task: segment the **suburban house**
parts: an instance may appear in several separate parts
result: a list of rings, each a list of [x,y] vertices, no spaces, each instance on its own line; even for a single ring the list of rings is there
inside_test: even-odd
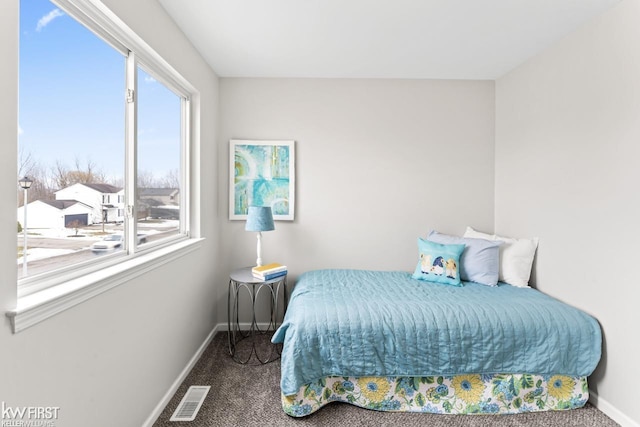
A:
[[[20,113],[20,36],[36,34],[37,16],[29,28],[21,28],[20,0],[2,0],[0,20],[0,178],[1,193],[13,201],[0,207],[0,269],[3,273],[0,300],[7,316],[0,331],[0,401],[13,408],[59,407],[56,427],[151,427],[218,332],[226,332],[230,272],[256,263],[256,234],[245,230],[245,222],[229,218],[230,158],[230,139],[291,140],[296,142],[296,218],[279,222],[261,238],[264,259],[287,264],[289,288],[306,271],[329,268],[408,271],[416,267],[416,240],[433,230],[460,235],[466,226],[500,235],[539,239],[531,281],[536,289],[592,315],[600,324],[604,338],[600,363],[589,379],[591,403],[624,427],[640,427],[639,362],[640,289],[634,267],[638,261],[640,157],[640,0],[450,2],[445,0],[232,2],[183,0],[57,0],[55,4],[96,9],[100,19],[83,16],[83,22],[110,24],[96,33],[107,38],[125,25],[122,35],[155,53],[140,57],[144,66],[167,65],[193,87],[187,164],[188,187],[179,194],[140,195],[184,205],[189,224],[185,239],[156,250],[144,248],[133,261],[116,259],[103,271],[74,277],[58,286],[25,295],[16,270],[17,135],[27,135],[41,123],[26,123]],[[131,220],[123,214],[123,190],[100,184],[76,184],[56,192],[56,202],[34,202],[28,208],[58,216],[50,224],[62,225],[65,215],[86,215],[88,222]],[[450,19],[426,26],[419,16],[448,6],[460,8]],[[128,58],[128,45],[113,43],[119,69]],[[261,396],[248,396],[247,410],[265,407]],[[102,109],[80,95],[77,108]],[[25,330],[13,330],[14,320],[31,322]],[[537,15],[538,9],[557,5],[556,13]],[[99,69],[86,78],[101,86]],[[260,305],[256,317],[266,319],[270,310]],[[430,38],[422,37],[423,29],[443,31]],[[518,29],[537,38],[511,36]],[[590,5],[600,5],[587,14],[577,13]],[[51,17],[71,18],[60,10]],[[208,38],[206,29],[220,32]],[[223,398],[210,405],[226,405]]]
[[[27,207],[28,216],[27,225],[29,229],[48,228],[58,229],[67,227],[71,224],[88,225],[106,222],[122,222],[124,215],[124,190],[107,184],[77,183],[55,192],[56,200],[38,200],[30,202]],[[17,212],[18,221],[22,223],[24,216],[24,207],[20,206]]]
[[[75,200],[93,208],[87,219],[87,224],[107,222],[122,222],[124,215],[124,190],[108,184],[92,183],[77,183],[55,192],[56,200]]]
[[[29,229],[61,229],[78,225],[88,225],[92,224],[94,208],[91,206],[76,200],[37,200],[27,204],[28,212],[27,225]],[[18,221],[22,224],[24,217],[24,206],[18,207]]]
[[[179,188],[138,188],[138,198],[144,200],[149,200],[154,206],[169,205],[179,205],[180,201],[179,192]]]
[[[152,218],[175,219],[179,218],[179,206],[180,204],[179,189],[175,188],[138,188],[138,195],[139,203],[137,209],[139,219],[148,217]]]
[[[88,225],[100,223],[118,223],[123,221],[124,215],[124,189],[107,184],[95,183],[77,183],[55,192],[56,200],[36,200],[28,204],[28,228],[32,229],[43,228],[63,228],[72,223],[78,223],[82,225]],[[139,192],[140,203],[138,209],[138,218],[144,218],[149,217],[171,219],[177,219],[179,212],[179,189],[171,188],[141,188]],[[24,209],[21,205],[17,212],[18,221],[22,223],[24,216]]]

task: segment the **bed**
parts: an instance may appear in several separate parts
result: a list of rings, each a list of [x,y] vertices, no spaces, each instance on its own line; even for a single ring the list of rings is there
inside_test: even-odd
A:
[[[464,281],[460,287],[414,279],[408,272],[349,270],[317,270],[301,274],[292,293],[283,323],[272,337],[273,343],[282,343],[281,376],[282,407],[287,414],[296,417],[309,415],[329,403],[337,401],[377,410],[462,414],[512,413],[571,409],[583,406],[588,399],[587,378],[599,363],[601,348],[601,334],[598,322],[586,313],[531,288],[521,288],[502,283],[492,287]]]

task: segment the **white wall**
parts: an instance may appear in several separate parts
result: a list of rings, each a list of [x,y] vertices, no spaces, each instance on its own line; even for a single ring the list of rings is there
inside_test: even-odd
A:
[[[244,232],[244,221],[228,221],[229,139],[288,139],[296,141],[296,209],[294,222],[277,221],[275,231],[262,234],[264,262],[282,262],[290,268],[292,282],[300,272],[322,268],[348,268],[413,271],[417,258],[417,236],[425,236],[432,227],[448,233],[463,233],[467,224],[490,231],[493,227],[494,133],[494,82],[488,81],[290,79],[249,79],[221,78],[220,83],[219,194],[222,240],[229,245],[220,255],[224,268],[220,272],[220,281],[227,280],[229,270],[255,263],[255,233]],[[226,322],[226,288],[219,293],[219,322]]]
[[[202,200],[202,235],[208,237],[204,249],[191,254],[14,335],[6,317],[0,332],[0,399],[8,406],[60,406],[60,415],[57,426],[140,426],[158,403],[217,322],[215,306],[216,287],[213,260],[217,259],[217,212],[214,191],[207,190]],[[218,113],[218,78],[203,61],[155,0],[104,0],[107,5],[180,72],[199,89],[202,103],[201,152],[194,160],[195,169],[201,168],[202,186],[194,189],[216,189],[216,125]],[[0,4],[0,56],[3,62],[0,72],[0,128],[0,191],[5,200],[16,200],[17,152],[15,141],[17,133],[18,30],[18,0],[2,0]],[[0,287],[0,301],[5,311],[16,307],[16,205],[6,202],[0,210],[0,268],[3,272]]]
[[[539,236],[540,240],[535,273],[538,288],[592,314],[601,322],[604,335],[604,351],[602,361],[590,381],[590,386],[622,424],[640,423],[639,393],[636,379],[640,377],[640,365],[636,362],[640,349],[640,320],[638,280],[636,272],[640,234],[639,158],[640,152],[640,0],[624,0],[616,7],[570,35],[554,46],[497,81],[496,86],[496,232],[517,236]]]

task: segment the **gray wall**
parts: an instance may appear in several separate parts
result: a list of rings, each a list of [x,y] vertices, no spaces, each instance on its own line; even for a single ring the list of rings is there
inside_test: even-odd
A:
[[[140,426],[150,414],[217,322],[212,260],[217,258],[217,219],[216,200],[207,193],[202,200],[202,234],[208,238],[204,249],[170,263],[17,334],[12,334],[7,317],[0,332],[0,399],[10,406],[60,406],[59,426]],[[16,162],[18,55],[18,0],[3,0],[0,4],[0,56],[3,62],[0,68],[0,108],[0,191],[5,202],[0,209],[0,269],[3,273],[0,288],[0,300],[4,311],[15,308],[16,298],[16,208]],[[104,0],[108,6],[199,89],[202,99],[202,155],[195,160],[195,165],[216,163],[217,103],[218,80],[155,0]],[[202,167],[202,188],[214,189],[218,178],[212,167]]]
[[[288,139],[296,141],[297,196],[295,222],[277,221],[275,231],[263,233],[263,257],[265,262],[281,262],[289,267],[293,279],[303,271],[322,268],[353,268],[412,271],[417,260],[417,236],[425,236],[432,227],[448,233],[462,233],[467,225],[489,230],[493,228],[494,132],[494,82],[487,81],[289,79],[263,79],[221,78],[220,83],[220,133],[218,154],[221,239],[229,244],[221,254],[220,283],[230,269],[255,263],[255,235],[244,231],[244,221],[228,221],[229,139]],[[219,322],[226,321],[226,289],[219,288]]]
[[[640,365],[636,362],[640,348],[640,336],[637,329],[640,324],[638,279],[635,275],[639,252],[636,244],[640,237],[640,205],[638,192],[640,147],[640,1],[627,0],[496,82],[496,232],[518,236],[538,236],[540,240],[535,273],[538,288],[594,315],[602,325],[605,340],[604,357],[589,384],[600,398],[603,408],[623,412],[618,420],[640,422],[639,394],[635,378],[640,377]]]

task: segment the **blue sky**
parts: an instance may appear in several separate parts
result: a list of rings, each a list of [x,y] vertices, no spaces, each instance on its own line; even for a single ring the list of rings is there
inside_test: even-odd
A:
[[[124,167],[124,82],[125,57],[47,0],[21,0],[20,35],[19,132],[18,140],[21,150],[32,155],[46,169],[59,161],[72,167],[76,158],[83,164],[90,160],[109,177],[122,178]],[[138,79],[138,140],[139,170],[149,171],[158,176],[179,167],[180,98],[141,70]]]

